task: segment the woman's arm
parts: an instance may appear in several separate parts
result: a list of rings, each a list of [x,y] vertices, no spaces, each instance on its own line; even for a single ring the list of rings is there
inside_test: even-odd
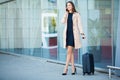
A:
[[[85,34],[84,34],[83,30],[82,26],[83,28],[82,24],[81,17],[79,13],[77,13],[78,15],[78,27],[81,35],[83,39],[85,38]]]
[[[68,13],[66,12],[63,17],[61,21],[61,22],[65,24],[67,21],[67,17]]]

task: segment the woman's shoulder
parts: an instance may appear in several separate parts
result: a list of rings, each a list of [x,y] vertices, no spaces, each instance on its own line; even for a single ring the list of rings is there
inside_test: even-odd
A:
[[[79,16],[80,16],[80,13],[78,12],[74,12],[74,15]]]
[[[80,15],[80,13],[78,12],[74,12],[75,15]]]

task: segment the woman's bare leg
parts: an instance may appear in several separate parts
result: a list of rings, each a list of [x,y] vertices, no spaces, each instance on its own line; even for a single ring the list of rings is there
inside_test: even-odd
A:
[[[67,49],[67,53],[66,64],[64,69],[64,73],[68,72],[66,70],[68,69],[69,63],[71,60],[72,53],[73,51],[73,47],[72,46],[68,46]]]
[[[71,59],[72,73],[76,72],[75,71],[74,60],[74,54],[72,50]]]

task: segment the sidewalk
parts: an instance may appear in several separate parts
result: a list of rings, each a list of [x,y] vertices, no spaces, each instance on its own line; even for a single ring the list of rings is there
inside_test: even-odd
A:
[[[77,74],[75,75],[71,75],[71,68],[69,68],[68,75],[64,76],[61,75],[63,71],[64,65],[57,64],[48,62],[47,61],[46,59],[38,58],[29,56],[19,55],[14,55],[10,54],[0,53],[0,80],[109,80],[108,78],[108,74],[103,73],[95,72],[95,75],[90,75],[92,76],[87,75],[83,76],[82,74],[82,70],[81,68],[77,68]],[[120,80],[120,77],[116,77],[118,76],[113,75],[111,80]]]

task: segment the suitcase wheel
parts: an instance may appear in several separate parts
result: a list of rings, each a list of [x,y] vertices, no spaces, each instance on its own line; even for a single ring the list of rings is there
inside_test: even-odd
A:
[[[82,74],[85,75],[85,73]]]
[[[94,72],[92,72],[92,75],[94,75]]]
[[[89,72],[86,74],[91,75],[91,73]]]

